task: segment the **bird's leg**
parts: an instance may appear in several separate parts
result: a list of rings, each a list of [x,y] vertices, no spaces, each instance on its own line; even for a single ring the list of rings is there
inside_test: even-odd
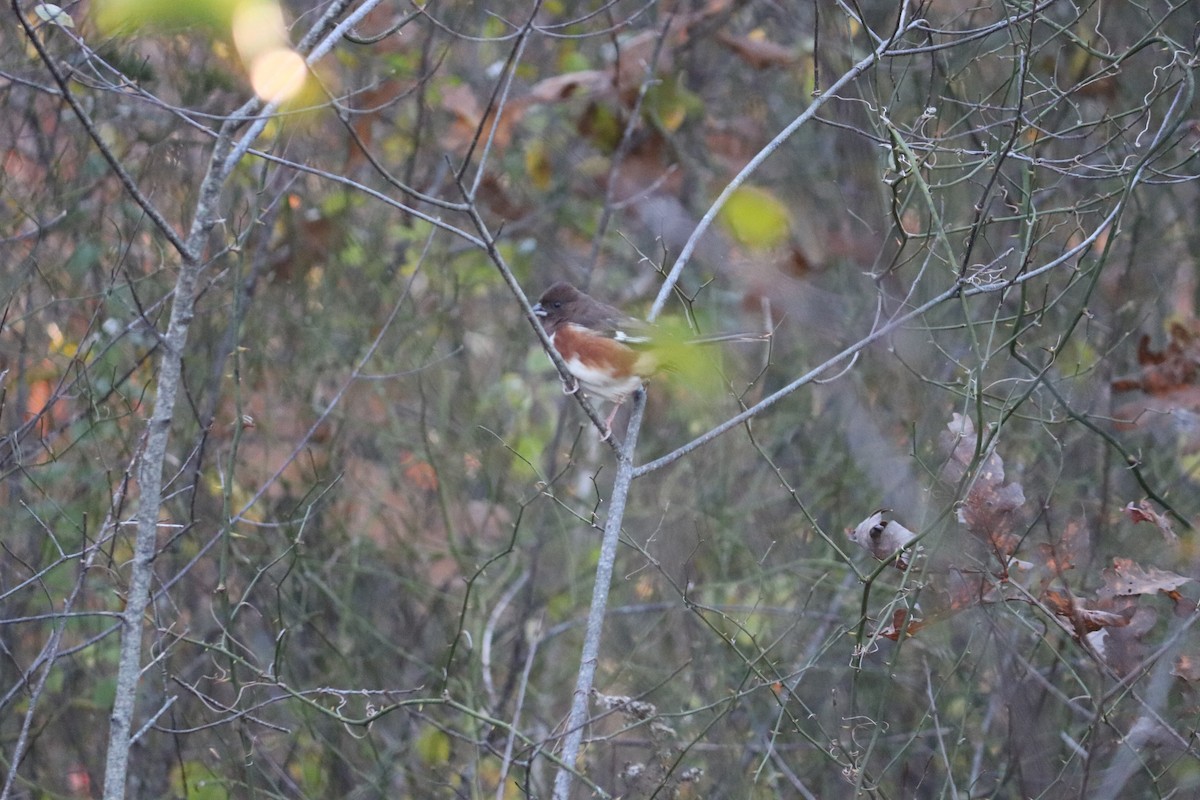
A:
[[[615,403],[613,408],[607,417],[605,421],[606,430],[601,440],[603,442],[605,442],[612,438],[613,434],[612,425],[616,415],[620,409],[623,402],[624,401]]]
[[[569,382],[563,380],[562,389],[564,395],[573,395],[578,392],[580,386],[577,378],[572,375]]]

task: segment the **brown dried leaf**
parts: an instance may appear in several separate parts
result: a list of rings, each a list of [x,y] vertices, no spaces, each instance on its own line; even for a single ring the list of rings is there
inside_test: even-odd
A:
[[[717,161],[731,174],[739,172],[761,148],[765,142],[765,138],[761,122],[752,116],[740,115],[727,120],[712,116],[705,117],[705,146],[710,157]]]
[[[1135,504],[1131,502],[1123,509],[1134,523],[1143,522],[1151,522],[1157,527],[1168,544],[1173,546],[1178,544],[1178,537],[1175,533],[1168,517],[1154,510],[1148,500],[1144,499]]]
[[[1057,541],[1037,545],[1041,563],[1050,571],[1058,575],[1075,568],[1078,563],[1087,561],[1090,547],[1090,536],[1087,528],[1079,520],[1073,519],[1067,522]]]
[[[1110,627],[1123,627],[1129,624],[1135,610],[1132,606],[1118,613],[1084,606],[1073,597],[1065,593],[1053,590],[1045,590],[1040,598],[1043,604],[1055,614],[1072,622],[1077,632],[1092,632]]]
[[[799,279],[807,277],[815,270],[816,266],[810,256],[798,244],[793,242],[777,263],[780,272],[790,277]]]
[[[598,94],[613,90],[612,71],[602,70],[582,70],[552,77],[540,81],[531,87],[528,97],[534,103],[550,103],[559,102],[576,96]]]
[[[632,107],[642,84],[647,80],[647,68],[652,65],[656,74],[670,74],[674,67],[674,54],[677,48],[686,41],[686,28],[673,26],[664,41],[658,30],[649,30],[632,36],[622,42],[614,65],[615,69],[614,82],[625,106]]]
[[[1111,627],[1089,637],[1091,644],[1101,655],[1106,663],[1119,675],[1129,675],[1143,664],[1148,652],[1148,646],[1145,638],[1147,633],[1153,629],[1158,619],[1158,615],[1152,608],[1136,606],[1137,601],[1132,598],[1124,598],[1125,607],[1135,609],[1128,625],[1123,627]],[[1119,612],[1124,609],[1111,609]]]
[[[796,62],[797,56],[792,49],[773,42],[765,38],[765,34],[759,29],[746,36],[738,36],[721,31],[717,36],[717,40],[731,50],[751,67],[760,70],[772,67],[784,67]]]
[[[1075,568],[1076,562],[1070,555],[1054,544],[1048,543],[1039,543],[1036,548],[1042,564],[1055,575],[1060,576],[1065,572]]]
[[[952,484],[960,482],[974,458],[977,444],[977,436],[972,419],[954,411],[951,420],[939,437],[939,445],[949,458],[942,470],[942,480]],[[978,468],[978,480],[993,484],[1002,483],[1005,477],[1003,460],[993,451],[984,458]]]
[[[947,463],[942,467],[941,480],[951,484],[956,484],[962,480],[974,455],[976,443],[976,436],[973,423],[970,418],[955,412],[946,430],[939,435],[939,446],[947,455]]]
[[[1190,385],[1151,395],[1141,394],[1135,399],[1121,405],[1113,411],[1115,426],[1121,430],[1144,428],[1171,428],[1183,434],[1183,446],[1186,452],[1195,452],[1197,437],[1185,421],[1190,414],[1200,413],[1200,386]],[[1189,414],[1179,414],[1180,410]]]
[[[502,176],[488,170],[480,182],[479,197],[487,206],[491,210],[505,220],[515,220],[520,219],[529,213],[530,208],[511,192],[508,183]]]
[[[1005,557],[1013,555],[1021,539],[1010,532],[1016,524],[1016,513],[1025,503],[1023,488],[1018,482],[1004,483],[1005,473],[1003,461],[993,450],[983,458],[974,480],[970,484],[958,514],[959,521],[974,535],[989,543],[998,554]],[[952,484],[962,481],[975,456],[977,440],[972,419],[955,412],[946,430],[940,435],[939,442],[948,459],[942,470],[942,479]]]
[[[1112,388],[1117,391],[1140,389],[1150,394],[1163,394],[1196,382],[1200,369],[1200,321],[1190,319],[1185,323],[1176,322],[1169,327],[1167,347],[1157,352],[1150,348],[1150,337],[1144,335],[1138,342],[1138,360],[1141,370],[1134,375],[1116,379],[1112,383]]]
[[[930,617],[942,618],[950,616],[968,608],[987,602],[992,602],[996,599],[994,581],[990,575],[977,571],[969,571],[952,568],[945,573],[944,580],[930,583],[925,590],[929,595],[928,609]]]
[[[1190,655],[1182,654],[1177,657],[1174,665],[1171,671],[1171,674],[1193,683],[1200,681],[1200,658]]]
[[[443,90],[441,107],[456,117],[476,125],[482,113],[481,108],[473,90],[466,84],[460,84]]]
[[[37,433],[40,438],[46,438],[55,426],[54,410],[55,404],[54,391],[57,381],[49,379],[37,379],[29,382],[24,417],[25,421],[37,420]]]
[[[352,126],[358,137],[346,137],[346,170],[352,170],[365,161],[364,149],[370,150],[374,139],[375,123],[383,120],[383,112],[389,109],[396,101],[413,88],[412,83],[391,78],[383,80],[373,88],[367,89],[355,97],[355,109]]]
[[[1073,603],[1072,598],[1064,593],[1053,590],[1047,590],[1042,593],[1041,602],[1051,611],[1056,615],[1070,617],[1072,613]]]
[[[453,116],[453,122],[447,127],[441,143],[445,149],[457,152],[465,152],[474,140],[478,131],[481,139],[491,136],[495,114],[494,109],[488,111],[486,119],[482,118],[484,111],[471,88],[463,83],[443,90],[441,107]],[[523,116],[529,105],[528,98],[518,98],[505,105],[504,113],[495,127],[493,147],[501,152],[510,144],[515,126]]]
[[[1144,567],[1129,559],[1114,556],[1114,566],[1103,571],[1104,586],[1099,593],[1099,597],[1136,596],[1161,592],[1170,594],[1192,579],[1173,572],[1152,567]]]
[[[688,42],[695,28],[703,29],[706,22],[726,12],[730,4],[729,0],[712,0],[691,14],[681,14],[677,24],[671,25],[665,39],[658,30],[649,30],[625,39],[616,53],[614,83],[625,107],[632,107],[640,87],[647,79],[647,66],[653,66],[654,72],[660,75],[671,74],[674,70],[674,59],[676,51]]]
[[[1014,525],[1013,515],[1026,502],[1021,485],[1015,482],[1005,485],[985,482],[980,478],[970,489],[960,510],[959,518],[971,532],[994,543],[1007,538],[1006,534]],[[1012,551],[1003,551],[1010,555]]]
[[[899,640],[902,629],[906,637],[911,637],[926,624],[921,620],[906,621],[909,613],[904,609],[898,609],[894,611],[891,624],[876,631],[872,636],[877,636],[895,641]]]

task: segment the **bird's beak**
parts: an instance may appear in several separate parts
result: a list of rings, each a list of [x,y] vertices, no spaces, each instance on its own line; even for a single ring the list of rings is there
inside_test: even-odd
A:
[[[548,313],[541,303],[538,303],[532,306],[532,310],[535,315],[543,318],[548,316]]]

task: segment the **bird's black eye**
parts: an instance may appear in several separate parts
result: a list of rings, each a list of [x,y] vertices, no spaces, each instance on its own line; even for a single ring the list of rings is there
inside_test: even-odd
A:
[[[562,301],[555,301],[552,306],[556,309],[561,308],[563,304]]]
[[[886,525],[882,523],[875,525],[871,530],[869,534],[872,539],[877,539],[881,536]]]

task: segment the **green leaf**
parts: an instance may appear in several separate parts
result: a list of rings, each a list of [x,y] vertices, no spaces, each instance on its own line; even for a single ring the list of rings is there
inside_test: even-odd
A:
[[[173,0],[98,0],[92,7],[97,26],[105,34],[128,33],[145,26],[161,29],[182,29],[197,25],[204,25],[220,30],[230,28],[234,10],[238,4],[237,0],[190,0],[184,3]]]
[[[665,317],[658,321],[652,344],[654,355],[663,369],[661,374],[651,380],[652,387],[661,379],[670,385],[676,395],[676,402],[688,403],[695,402],[702,406],[711,405],[715,397],[720,395],[724,388],[721,376],[721,354],[720,345],[697,345],[689,341],[695,336],[682,319]]]
[[[228,800],[229,794],[220,776],[200,761],[188,761],[172,769],[171,780],[174,796],[194,800]]]

